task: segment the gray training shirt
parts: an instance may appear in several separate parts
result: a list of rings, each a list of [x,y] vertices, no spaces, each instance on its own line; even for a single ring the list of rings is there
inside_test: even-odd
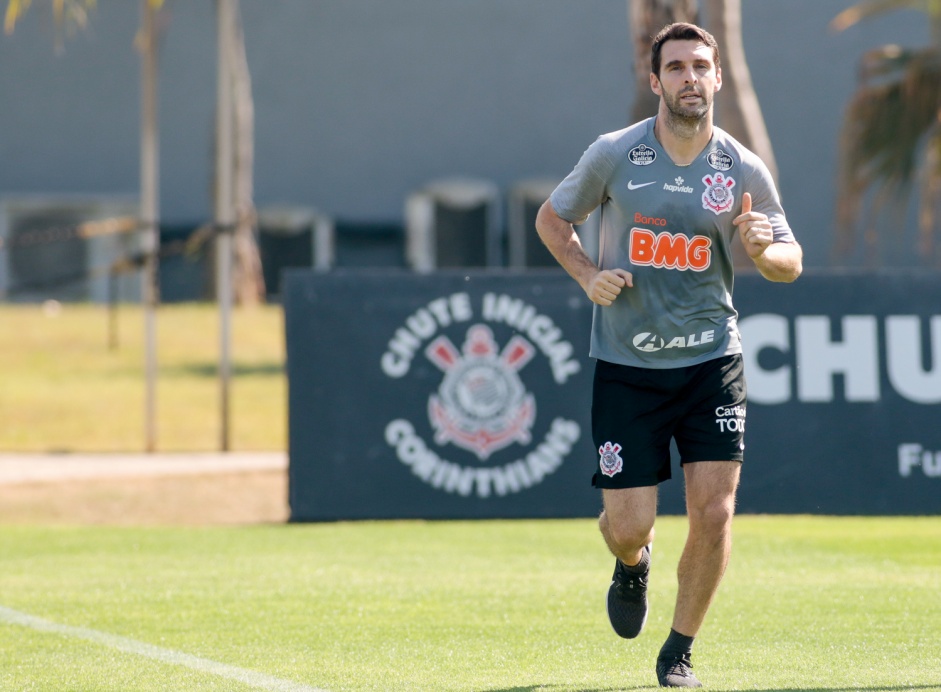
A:
[[[576,166],[549,198],[554,211],[564,220],[580,224],[600,205],[601,209],[599,265],[601,269],[622,268],[633,273],[634,288],[624,288],[610,307],[594,306],[590,356],[609,362],[648,368],[680,368],[742,351],[732,299],[733,273],[731,242],[739,242],[733,221],[741,212],[743,192],[751,193],[753,210],[766,214],[772,223],[775,242],[795,242],[769,171],[759,158],[718,127],[700,156],[688,166],[675,165],[654,136],[654,117],[622,130],[600,136],[586,151]]]

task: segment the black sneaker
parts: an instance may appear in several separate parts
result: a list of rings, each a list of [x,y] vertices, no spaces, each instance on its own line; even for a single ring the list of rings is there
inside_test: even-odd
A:
[[[703,686],[691,671],[692,666],[689,652],[680,654],[662,654],[657,658],[656,671],[660,687],[679,687],[698,688]]]
[[[626,569],[620,560],[616,559],[616,565],[612,581],[607,596],[607,612],[612,627],[619,636],[630,639],[638,636],[646,623],[648,611],[647,588],[649,568],[643,574],[632,573]],[[650,553],[649,545],[643,549]]]

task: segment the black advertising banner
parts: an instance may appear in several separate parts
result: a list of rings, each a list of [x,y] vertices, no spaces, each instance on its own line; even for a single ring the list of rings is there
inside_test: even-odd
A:
[[[592,308],[576,284],[556,270],[510,274],[443,272],[427,275],[363,272],[326,274],[285,273],[285,306],[288,352],[290,449],[290,499],[292,520],[371,518],[542,517],[582,516],[599,511],[599,498],[590,485],[593,459],[589,420],[591,365],[586,357]]]
[[[283,285],[288,356],[291,520],[296,521],[396,518],[574,517],[598,515],[601,499],[589,482],[598,457],[590,435],[590,400],[593,363],[587,356],[592,304],[564,272],[551,270],[414,273],[361,271],[322,273],[287,270]],[[753,274],[736,279],[735,301],[739,310],[749,391],[745,460],[738,506],[740,512],[855,514],[935,514],[941,512],[941,427],[941,313],[941,278],[928,274],[805,275],[791,285],[772,284]],[[674,460],[674,479],[660,486],[660,512],[683,512],[682,475]],[[665,348],[680,341],[664,339]]]
[[[809,273],[790,285],[773,284],[753,276],[737,279],[734,300],[739,311],[749,395],[746,461],[738,504],[741,511],[840,514],[941,514],[941,360],[941,274],[925,272]]]

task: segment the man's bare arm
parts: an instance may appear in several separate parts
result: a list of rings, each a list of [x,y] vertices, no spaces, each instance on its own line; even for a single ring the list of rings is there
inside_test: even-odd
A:
[[[802,249],[798,243],[774,243],[774,235],[771,223],[767,215],[752,210],[752,199],[750,193],[745,192],[742,199],[742,213],[732,221],[737,226],[740,238],[747,254],[753,261],[761,274],[768,280],[778,282],[794,282],[802,272]]]
[[[802,247],[796,243],[772,243],[758,256],[752,259],[761,274],[768,280],[778,282],[792,282],[798,278],[802,272]]]
[[[539,210],[536,220],[536,229],[540,238],[550,252],[564,269],[574,278],[593,302],[603,306],[611,305],[624,286],[633,287],[633,275],[624,269],[600,270],[584,250],[572,224],[558,216],[550,202],[546,201]]]

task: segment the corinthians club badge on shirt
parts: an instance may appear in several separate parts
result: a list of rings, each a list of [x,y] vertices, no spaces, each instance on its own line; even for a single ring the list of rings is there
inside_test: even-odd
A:
[[[702,197],[703,207],[712,211],[717,215],[731,210],[734,203],[734,196],[731,190],[736,184],[733,178],[729,177],[725,177],[721,172],[714,175],[705,175],[702,180],[706,185],[706,189]]]

